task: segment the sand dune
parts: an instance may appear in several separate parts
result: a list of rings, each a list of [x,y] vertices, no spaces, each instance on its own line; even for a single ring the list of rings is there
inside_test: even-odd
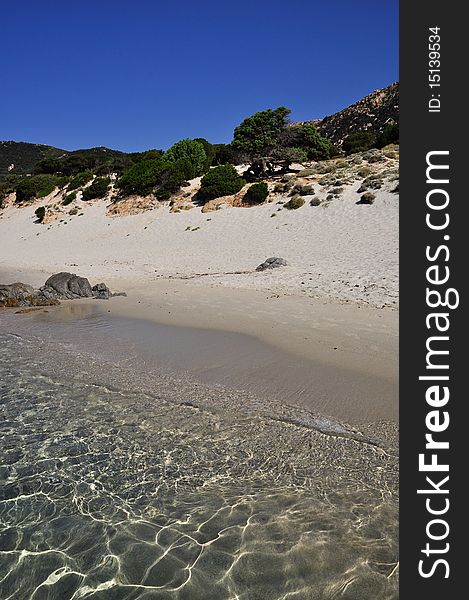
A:
[[[230,287],[249,288],[367,303],[376,306],[395,306],[398,301],[398,195],[386,188],[375,191],[376,197],[374,205],[357,205],[359,181],[344,187],[340,197],[319,206],[310,206],[308,201],[298,210],[286,210],[280,203],[287,199],[277,195],[269,204],[248,208],[228,207],[204,214],[199,206],[179,213],[171,212],[167,204],[140,214],[112,218],[105,213],[109,201],[77,202],[78,214],[44,225],[35,222],[34,213],[37,203],[21,208],[6,206],[0,217],[0,237],[2,244],[0,271],[11,271],[13,277],[26,279],[28,272],[39,272],[32,283],[40,284],[54,271],[69,270],[94,280],[123,281],[148,281],[163,277],[193,277],[196,281]],[[253,270],[269,256],[285,257],[290,266],[259,273]],[[324,199],[328,193],[318,185],[316,197]],[[53,204],[54,198],[47,198],[41,204]]]

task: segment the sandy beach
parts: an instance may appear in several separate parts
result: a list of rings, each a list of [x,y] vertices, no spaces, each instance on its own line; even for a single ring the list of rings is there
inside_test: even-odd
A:
[[[261,206],[248,208],[228,207],[204,213],[199,206],[175,214],[167,203],[137,215],[109,216],[109,201],[79,202],[81,213],[56,219],[45,225],[38,224],[33,217],[36,204],[21,208],[6,206],[0,217],[0,236],[3,248],[0,260],[0,277],[4,282],[23,281],[40,287],[53,272],[69,271],[89,278],[93,284],[104,280],[115,290],[125,290],[129,296],[96,303],[96,309],[122,319],[137,319],[173,329],[165,337],[180,342],[165,345],[164,356],[158,356],[169,368],[192,373],[204,381],[242,387],[266,397],[283,398],[284,402],[351,422],[397,421],[398,303],[398,196],[390,191],[395,184],[386,180],[373,205],[357,205],[359,181],[345,187],[341,197],[314,207],[306,205],[297,210],[281,210],[281,197]],[[254,270],[268,256],[285,257],[289,266],[261,272]],[[80,301],[72,301],[54,312],[79,311]],[[316,193],[324,202],[327,191],[316,184]],[[238,338],[213,334],[209,331],[238,333]],[[51,206],[57,201],[53,194],[42,202]],[[203,343],[194,332],[207,332]],[[245,359],[249,344],[252,350],[250,362]],[[204,343],[204,353],[194,350]]]

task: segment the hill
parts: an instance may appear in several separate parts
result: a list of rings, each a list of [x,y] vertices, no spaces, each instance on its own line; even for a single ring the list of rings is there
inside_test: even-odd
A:
[[[399,84],[396,82],[382,89],[375,91],[353,104],[339,112],[319,120],[306,121],[314,124],[321,134],[337,144],[341,144],[348,135],[361,131],[367,131],[377,134],[381,132],[386,125],[397,124],[399,117]]]
[[[38,162],[45,159],[51,159],[58,158],[66,154],[67,151],[49,145],[35,144],[25,142],[7,141],[0,141],[0,174],[8,174],[6,173],[21,174],[30,173]]]

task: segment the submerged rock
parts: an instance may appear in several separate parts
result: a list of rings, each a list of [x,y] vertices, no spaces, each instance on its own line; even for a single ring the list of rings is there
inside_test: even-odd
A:
[[[282,258],[278,257],[270,257],[272,258],[268,258],[256,268],[256,271],[262,271],[268,269],[276,268],[278,267],[287,266],[288,264],[286,260]]]

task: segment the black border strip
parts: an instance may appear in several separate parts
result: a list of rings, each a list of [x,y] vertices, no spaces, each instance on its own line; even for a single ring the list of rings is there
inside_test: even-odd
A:
[[[400,280],[401,288],[400,339],[400,380],[401,474],[400,515],[401,543],[400,582],[401,598],[432,600],[458,598],[465,588],[465,541],[467,522],[462,512],[465,507],[465,459],[468,452],[462,440],[468,436],[464,410],[468,401],[463,378],[467,370],[464,319],[467,274],[466,259],[468,255],[465,213],[469,200],[463,186],[463,179],[469,167],[469,149],[462,147],[466,144],[468,104],[463,89],[467,76],[466,60],[469,28],[462,14],[464,3],[428,1],[424,3],[400,2],[400,135],[401,157],[400,206]],[[429,62],[429,27],[440,27],[441,87],[429,88]],[[448,336],[448,340],[434,340],[431,347],[449,351],[448,355],[427,356],[426,344],[431,336],[438,335],[435,318],[427,328],[426,317],[433,312],[447,313],[449,325],[448,332],[439,332],[439,336]],[[458,291],[460,302],[458,308],[428,307],[426,295],[427,287],[444,293],[450,287]],[[433,439],[449,442],[449,449],[425,450],[427,427],[441,425],[446,418],[444,412],[450,420],[447,428],[433,435]],[[434,155],[431,161],[449,165],[449,171],[430,171],[430,179],[450,179],[448,183],[427,183],[427,153],[432,151],[449,151],[448,155]],[[427,207],[427,195],[431,189],[444,189],[450,199],[447,208],[437,211]],[[448,386],[450,395],[448,403],[430,406],[425,391],[432,385]],[[424,462],[428,463],[434,451],[439,464],[449,464],[449,471],[419,471],[419,454],[425,453]],[[426,215],[430,212],[435,222],[447,213],[450,220],[447,228],[433,231],[426,223]],[[449,281],[443,284],[429,284],[427,269],[435,264],[439,268],[430,272],[430,276],[446,274],[449,267]],[[426,476],[449,493],[417,494],[418,489],[433,489]],[[441,112],[428,112],[432,92],[441,100]],[[419,376],[449,376],[449,381],[419,380]],[[449,369],[428,369],[427,358],[441,365],[447,364]],[[439,246],[447,246],[450,255],[443,248],[433,260],[427,259],[426,250],[434,257]],[[445,193],[435,192],[430,198],[444,202]],[[428,508],[435,510],[449,509],[441,515],[430,515]],[[442,519],[448,523],[447,536],[445,523],[429,524],[432,519]],[[435,537],[443,536],[441,540],[431,540],[428,531]],[[429,413],[436,410],[439,416],[428,417]],[[423,553],[428,542],[431,552]],[[422,572],[430,576],[419,575],[419,564]],[[447,562],[435,564],[439,558]],[[439,484],[448,475],[447,483]]]

